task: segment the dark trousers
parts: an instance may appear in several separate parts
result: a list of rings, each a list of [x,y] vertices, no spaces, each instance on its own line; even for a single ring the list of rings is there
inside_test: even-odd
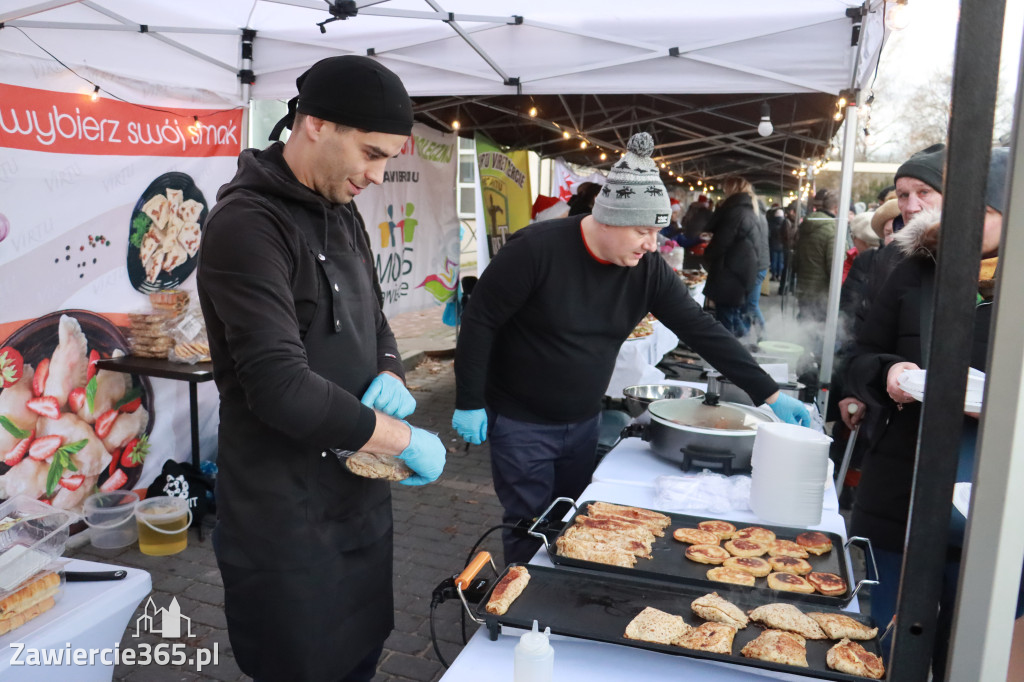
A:
[[[489,439],[495,491],[504,509],[503,522],[509,524],[539,516],[557,496],[577,499],[590,482],[596,463],[596,452],[601,414],[580,422],[555,425],[528,423],[492,413]],[[502,533],[505,563],[526,562],[537,552],[540,542],[532,537],[518,535],[507,529]]]

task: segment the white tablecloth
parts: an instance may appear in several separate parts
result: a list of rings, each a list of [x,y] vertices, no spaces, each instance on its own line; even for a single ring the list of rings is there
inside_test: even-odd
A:
[[[622,398],[624,388],[634,385],[662,383],[665,377],[664,373],[654,367],[667,353],[678,345],[679,338],[660,322],[656,321],[652,324],[653,333],[645,337],[625,341],[620,348],[609,384],[604,394],[614,398]]]
[[[25,660],[27,649],[62,651],[70,644],[72,650],[111,649],[121,641],[133,613],[152,588],[150,573],[142,570],[73,559],[68,562],[64,569],[78,571],[108,571],[120,569],[127,571],[127,576],[119,581],[77,582],[63,584],[54,608],[24,625],[0,637],[0,678],[6,682],[56,682],[64,679],[70,682],[96,682],[113,679],[114,665],[103,666],[96,655],[93,665],[10,666],[16,652],[11,643],[25,644],[18,660]]]

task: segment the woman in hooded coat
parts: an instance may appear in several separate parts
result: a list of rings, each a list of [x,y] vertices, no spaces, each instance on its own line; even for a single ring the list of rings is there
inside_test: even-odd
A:
[[[725,197],[715,212],[707,228],[713,237],[704,252],[705,267],[708,271],[704,294],[714,302],[716,318],[738,338],[749,333],[751,322],[747,314],[748,297],[757,280],[758,262],[755,241],[762,236],[757,204],[751,185],[743,178],[733,176],[725,179],[723,186]]]

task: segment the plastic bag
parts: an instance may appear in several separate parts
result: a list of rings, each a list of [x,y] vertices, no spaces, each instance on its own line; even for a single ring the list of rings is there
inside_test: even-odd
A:
[[[167,358],[174,362],[193,364],[210,360],[210,353],[204,320],[201,310],[197,304],[192,303],[183,313],[170,330],[170,337],[173,341],[173,347],[169,350]]]
[[[735,476],[729,477],[705,470],[698,473],[679,476],[659,476],[655,482],[655,497],[660,509],[671,511],[708,511],[715,514],[731,511],[744,511],[750,509],[749,503],[751,480],[750,476]]]

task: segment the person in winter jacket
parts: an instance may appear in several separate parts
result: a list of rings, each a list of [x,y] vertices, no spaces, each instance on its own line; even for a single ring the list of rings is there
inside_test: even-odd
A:
[[[898,384],[901,373],[926,366],[927,339],[922,338],[921,318],[931,316],[930,282],[936,275],[939,229],[956,229],[940,223],[939,212],[932,210],[919,211],[896,236],[893,243],[905,255],[889,275],[884,294],[873,301],[866,321],[857,334],[857,348],[847,368],[847,390],[874,410],[886,413],[884,428],[865,455],[850,524],[850,534],[871,537],[881,581],[871,594],[872,617],[884,627],[895,612],[913,478],[921,405]],[[984,223],[970,365],[985,372],[993,297],[1006,196],[1008,148],[993,149],[986,192],[987,209]],[[951,545],[938,626],[935,670],[944,671],[945,650],[951,619],[964,529],[961,516],[953,518]],[[957,480],[971,480],[978,415],[970,415],[965,419]]]
[[[757,244],[762,234],[762,227],[755,198],[748,182],[739,177],[729,177],[723,183],[724,198],[715,212],[707,229],[713,236],[704,253],[705,264],[708,274],[704,290],[705,296],[713,301],[717,319],[737,337],[745,336],[749,331],[748,303],[749,295],[757,280],[758,260]]]
[[[235,177],[221,189],[204,226],[197,280],[220,400],[217,494],[218,516],[213,543],[224,586],[224,605],[230,641],[240,669],[254,679],[365,682],[374,677],[375,667],[394,622],[392,580],[392,514],[389,482],[357,477],[344,466],[334,451],[365,451],[400,457],[414,474],[402,483],[418,485],[439,477],[447,451],[437,436],[402,421],[415,409],[415,401],[405,386],[397,345],[382,310],[382,300],[365,226],[352,200],[370,184],[381,184],[387,160],[403,150],[413,125],[412,104],[399,78],[374,60],[359,55],[322,59],[297,79],[298,93],[271,139],[287,126],[293,130],[287,142],[241,152]]]
[[[765,320],[759,306],[762,284],[768,273],[770,262],[768,227],[766,216],[766,206],[757,198],[753,188],[748,182],[744,181],[744,191],[749,192],[754,198],[754,205],[757,210],[759,228],[754,237],[754,245],[757,256],[757,270],[755,280],[753,285],[748,293],[746,314],[749,322],[756,330],[758,339],[763,335]]]
[[[809,214],[799,226],[799,237],[796,254],[796,294],[798,302],[800,319],[822,324],[825,320],[832,264],[838,202],[838,197],[834,190],[820,189],[815,196],[815,211]]]
[[[785,225],[785,215],[781,207],[776,206],[769,210],[767,215],[770,261],[770,281],[780,281],[784,266],[786,237],[784,233]]]

